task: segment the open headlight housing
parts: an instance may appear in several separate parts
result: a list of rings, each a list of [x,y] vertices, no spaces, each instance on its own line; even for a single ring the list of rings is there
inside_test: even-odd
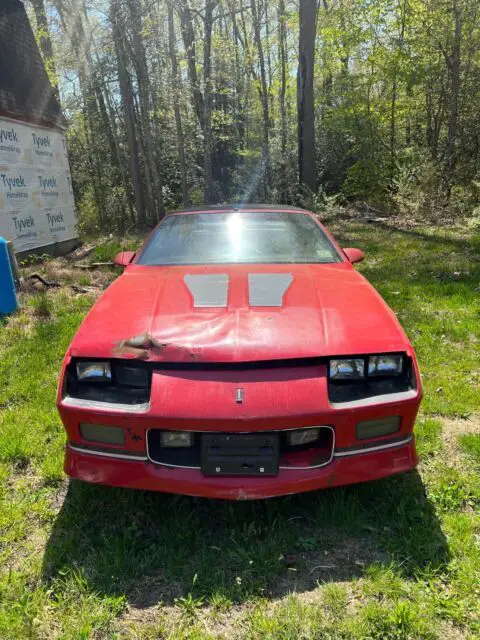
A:
[[[328,362],[328,388],[329,400],[335,404],[346,402],[358,401],[373,397],[405,392],[414,389],[416,385],[412,359],[404,353],[385,353],[369,355],[331,358]]]
[[[66,394],[72,397],[87,400],[120,404],[144,404],[149,401],[152,375],[151,368],[145,363],[139,363],[126,360],[88,360],[78,359],[71,362],[67,369],[66,384]]]
[[[368,377],[393,376],[402,374],[404,370],[404,354],[377,354],[368,356],[358,357],[334,358],[329,360],[329,378],[334,381],[339,380],[355,381],[356,380],[364,380]]]

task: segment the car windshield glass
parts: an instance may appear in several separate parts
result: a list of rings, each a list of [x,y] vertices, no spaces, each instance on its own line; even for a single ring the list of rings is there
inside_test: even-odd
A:
[[[206,264],[237,263],[332,263],[341,261],[339,255],[326,235],[310,216],[301,213],[263,212],[250,213],[244,212],[220,213],[194,213],[172,216],[166,219],[153,234],[138,259],[136,264],[147,265]]]

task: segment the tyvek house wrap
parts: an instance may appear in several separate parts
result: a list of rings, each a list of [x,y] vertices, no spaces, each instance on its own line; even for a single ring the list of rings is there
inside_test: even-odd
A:
[[[16,252],[28,251],[68,240],[75,239],[78,235],[76,229],[77,220],[69,165],[64,134],[61,131],[28,124],[7,118],[0,118],[0,236],[13,241]]]

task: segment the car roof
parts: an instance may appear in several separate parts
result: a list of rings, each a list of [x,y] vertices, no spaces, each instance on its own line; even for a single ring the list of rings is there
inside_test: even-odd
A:
[[[309,211],[297,206],[278,204],[274,204],[240,203],[233,203],[229,204],[214,205],[199,207],[190,207],[173,211],[167,215],[173,215],[193,213],[222,213],[235,211],[258,212],[262,211],[281,212],[306,213],[311,213]]]

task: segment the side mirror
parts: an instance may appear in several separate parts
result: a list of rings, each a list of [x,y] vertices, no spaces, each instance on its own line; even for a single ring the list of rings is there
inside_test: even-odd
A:
[[[122,251],[115,256],[114,260],[114,264],[121,267],[125,267],[129,265],[135,256],[136,252],[132,251]]]
[[[350,263],[358,263],[364,260],[365,255],[363,251],[359,249],[355,248],[343,248],[343,251],[345,254]]]

